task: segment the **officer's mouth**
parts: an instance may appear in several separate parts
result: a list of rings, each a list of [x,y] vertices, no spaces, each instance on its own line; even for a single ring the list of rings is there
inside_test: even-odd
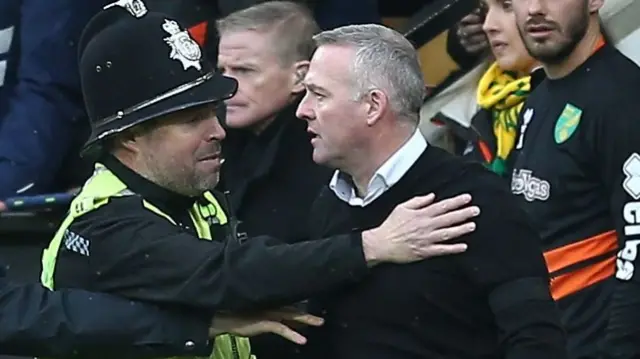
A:
[[[212,154],[199,158],[198,161],[203,162],[213,161],[216,162],[221,165],[222,164],[224,163],[224,159],[222,157],[220,152]]]

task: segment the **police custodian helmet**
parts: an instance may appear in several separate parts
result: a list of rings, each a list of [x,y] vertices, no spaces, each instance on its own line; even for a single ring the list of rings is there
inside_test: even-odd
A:
[[[104,139],[141,123],[173,112],[227,99],[233,96],[237,89],[237,80],[216,73],[216,67],[205,58],[201,48],[178,22],[164,14],[148,11],[142,0],[120,0],[115,3],[108,5],[90,21],[84,30],[79,45],[79,59],[82,90],[92,132],[83,151],[85,155]]]

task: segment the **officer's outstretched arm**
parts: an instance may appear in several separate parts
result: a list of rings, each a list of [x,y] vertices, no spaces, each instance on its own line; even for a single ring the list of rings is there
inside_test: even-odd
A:
[[[154,306],[142,304],[103,294],[93,293],[77,290],[53,292],[37,284],[16,285],[11,283],[0,272],[0,354],[26,356],[59,357],[69,358],[78,357],[96,357],[96,354],[121,358],[164,357],[178,355],[208,355],[211,351],[208,339],[210,321],[206,318],[178,312],[162,311]]]

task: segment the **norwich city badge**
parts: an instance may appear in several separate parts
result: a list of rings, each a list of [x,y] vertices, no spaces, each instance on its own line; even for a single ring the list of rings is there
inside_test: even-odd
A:
[[[566,104],[566,106],[557,120],[554,133],[555,141],[557,144],[561,144],[567,140],[573,135],[577,128],[581,120],[582,110],[570,104]]]

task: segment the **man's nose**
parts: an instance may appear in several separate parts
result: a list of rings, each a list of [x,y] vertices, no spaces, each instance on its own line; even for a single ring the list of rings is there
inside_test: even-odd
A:
[[[226,132],[222,126],[217,116],[211,116],[208,127],[207,141],[223,141],[226,136]]]
[[[298,106],[296,110],[296,117],[303,120],[311,120],[312,118],[313,113],[309,104],[309,99],[308,92],[302,99]]]
[[[544,0],[527,0],[527,12],[529,16],[535,16],[544,15]]]

